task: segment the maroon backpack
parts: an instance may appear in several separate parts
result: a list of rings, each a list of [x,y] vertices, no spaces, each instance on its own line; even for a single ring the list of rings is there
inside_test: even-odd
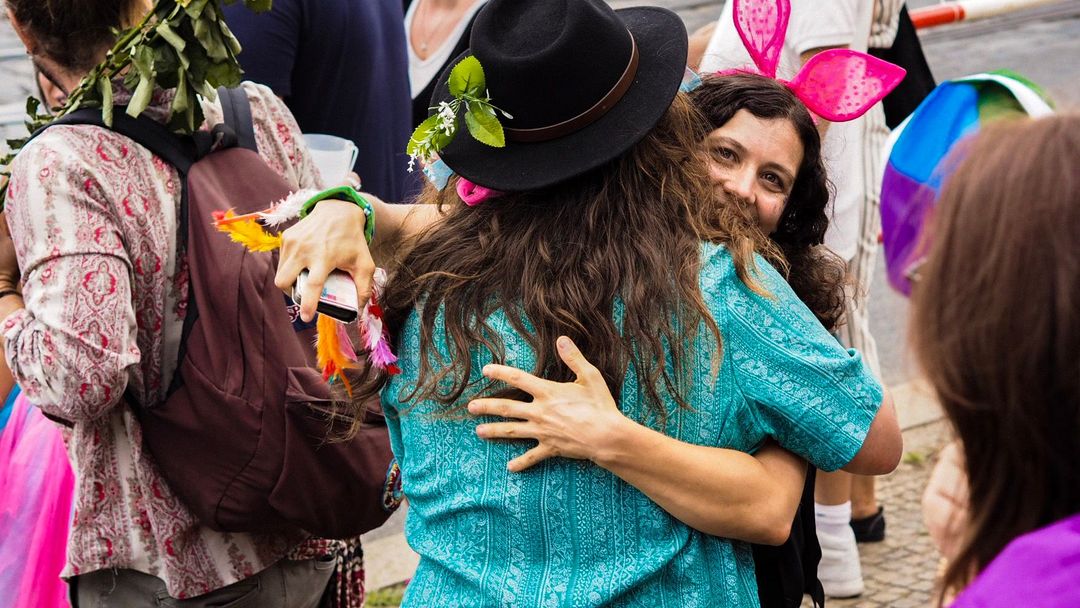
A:
[[[358,434],[345,441],[339,440],[351,422],[329,415],[335,395],[315,367],[314,329],[294,322],[296,308],[274,284],[277,254],[251,253],[214,229],[211,213],[233,207],[240,214],[259,211],[289,194],[293,189],[257,155],[249,103],[242,89],[221,90],[226,123],[193,138],[181,138],[148,118],[132,119],[121,110],[114,113],[112,130],[130,138],[176,168],[183,182],[178,258],[185,247],[190,274],[188,306],[174,381],[162,403],[149,407],[133,405],[142,426],[145,444],[170,486],[203,523],[217,530],[236,532],[305,531],[326,538],[349,538],[380,526],[392,512],[394,489],[386,482],[392,457],[385,423],[375,404]],[[103,125],[100,110],[79,110],[53,123]]]

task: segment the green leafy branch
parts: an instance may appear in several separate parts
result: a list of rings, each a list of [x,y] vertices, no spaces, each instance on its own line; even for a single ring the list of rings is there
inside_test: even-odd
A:
[[[413,171],[416,160],[429,161],[452,141],[458,131],[458,114],[464,109],[464,119],[467,130],[477,141],[496,148],[505,147],[505,133],[497,114],[513,119],[509,114],[493,105],[487,91],[486,80],[482,66],[474,56],[469,56],[455,65],[451,72],[448,82],[449,91],[454,98],[431,109],[438,110],[417,127],[410,138],[407,149],[410,158],[409,171]]]
[[[198,96],[214,100],[216,89],[221,86],[232,87],[240,83],[242,71],[236,57],[241,46],[226,24],[221,9],[221,3],[231,4],[237,0],[159,0],[139,24],[117,34],[117,42],[108,52],[104,61],[91,70],[69,95],[66,104],[53,115],[39,112],[41,104],[34,98],[28,99],[26,127],[31,134],[56,119],[82,108],[101,108],[105,124],[113,124],[113,80],[122,76],[125,88],[133,94],[125,110],[129,116],[138,117],[152,102],[155,89],[174,90],[168,121],[169,128],[178,133],[191,134],[201,126],[205,118]],[[0,209],[5,202],[10,163],[30,138],[7,140],[11,152],[0,160],[0,182]],[[262,12],[271,9],[272,0],[242,0],[249,9]]]

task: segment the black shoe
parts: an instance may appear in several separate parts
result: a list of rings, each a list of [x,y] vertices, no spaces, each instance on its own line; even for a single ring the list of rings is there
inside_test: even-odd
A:
[[[879,507],[877,513],[868,517],[857,519],[851,519],[850,525],[854,532],[857,543],[871,543],[882,542],[885,537],[886,523],[883,512],[883,507]]]

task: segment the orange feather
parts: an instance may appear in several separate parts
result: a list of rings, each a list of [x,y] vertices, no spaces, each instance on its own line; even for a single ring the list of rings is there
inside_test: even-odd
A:
[[[350,383],[344,374],[344,370],[354,368],[355,364],[346,355],[341,342],[338,330],[337,321],[325,315],[319,315],[317,321],[317,341],[316,345],[317,363],[326,380],[340,379],[350,397],[352,396],[352,389]]]
[[[221,232],[227,234],[234,242],[244,245],[249,251],[260,252],[272,251],[280,248],[282,241],[279,235],[269,233],[254,219],[240,219],[231,209],[221,214],[215,213],[215,226]]]

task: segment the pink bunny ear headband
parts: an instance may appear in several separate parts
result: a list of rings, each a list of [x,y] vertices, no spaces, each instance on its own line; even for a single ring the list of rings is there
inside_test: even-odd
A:
[[[861,52],[845,49],[830,49],[813,56],[791,81],[778,80],[790,89],[814,114],[833,122],[846,122],[860,117],[896,87],[907,73],[903,68]],[[734,0],[733,11],[736,29],[757,68],[757,73],[775,79],[791,13],[790,0]],[[725,75],[748,70],[724,70],[716,74]]]

